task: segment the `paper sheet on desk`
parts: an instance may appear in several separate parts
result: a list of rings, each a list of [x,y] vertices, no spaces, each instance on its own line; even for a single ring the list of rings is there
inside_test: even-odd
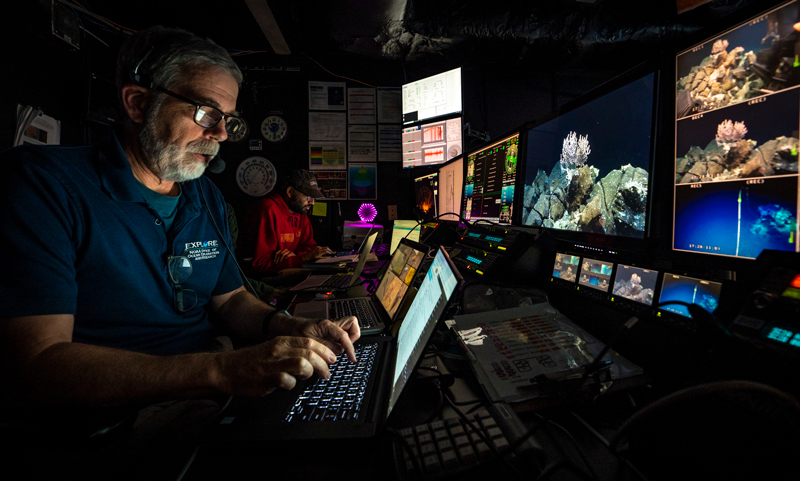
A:
[[[517,402],[538,397],[537,390],[519,390],[520,386],[529,385],[534,377],[543,374],[553,378],[573,373],[592,362],[605,345],[576,325],[547,302],[543,302],[529,306],[457,316],[454,319],[457,331],[461,332],[480,328],[480,336],[487,336],[480,341],[465,343],[463,338],[459,339],[466,351],[475,372],[488,397],[493,401]],[[609,352],[604,359],[613,361],[610,369],[612,380],[640,374],[643,370],[615,352]]]

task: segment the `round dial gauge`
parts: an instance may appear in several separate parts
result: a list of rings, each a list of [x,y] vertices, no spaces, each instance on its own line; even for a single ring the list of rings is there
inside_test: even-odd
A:
[[[239,187],[246,193],[252,196],[262,196],[268,193],[274,188],[276,181],[276,171],[272,163],[263,157],[254,156],[246,159],[239,165],[236,174],[236,180]]]
[[[460,145],[456,144],[452,144],[448,149],[448,159],[451,159],[461,154],[461,149]]]
[[[248,136],[249,132],[249,126],[243,118],[239,120],[241,120],[243,125],[237,132],[233,134],[229,134],[226,141],[233,142],[238,142],[244,139]]]
[[[287,134],[287,129],[288,129],[286,121],[281,117],[276,115],[272,115],[263,120],[261,127],[261,132],[265,139],[271,142],[278,142],[284,140]]]

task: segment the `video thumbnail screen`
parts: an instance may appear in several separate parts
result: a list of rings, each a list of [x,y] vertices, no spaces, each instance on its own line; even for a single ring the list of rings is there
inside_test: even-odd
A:
[[[800,14],[797,2],[792,2],[762,14],[676,56],[676,91],[675,196],[673,249],[677,250],[743,258],[755,258],[765,249],[797,252],[800,248],[798,237],[798,126],[800,122],[800,69],[795,68],[797,33],[794,28]]]
[[[672,274],[665,273],[659,298],[659,305],[672,301],[679,301],[691,304],[696,304],[711,313],[718,307],[722,285],[721,283]],[[680,304],[668,304],[658,308],[691,318],[688,307]]]
[[[580,259],[580,257],[562,253],[556,253],[552,277],[563,279],[564,281],[576,282]]]
[[[611,276],[613,269],[613,263],[592,259],[584,259],[580,271],[579,284],[606,292],[608,292],[610,285]]]
[[[653,302],[656,285],[658,278],[658,271],[645,269],[619,264],[615,276],[612,294],[623,297],[630,300],[651,306]]]
[[[649,181],[652,152],[652,135],[655,74],[651,73],[528,131],[523,200],[522,225],[544,227],[562,230],[641,238],[645,236]]]
[[[398,309],[406,291],[413,281],[419,267],[426,253],[401,242],[393,255],[389,267],[385,273],[376,292],[378,298],[388,314],[393,318]]]
[[[415,204],[415,212],[420,219],[425,221],[433,219],[438,216],[438,173],[431,174],[415,178],[414,186],[416,203]]]

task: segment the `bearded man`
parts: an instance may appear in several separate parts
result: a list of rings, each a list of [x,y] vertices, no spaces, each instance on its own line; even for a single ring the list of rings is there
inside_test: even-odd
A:
[[[49,412],[51,407],[140,406],[167,401],[237,395],[262,396],[278,388],[291,389],[298,378],[329,377],[328,365],[342,352],[355,361],[353,343],[361,334],[354,316],[337,320],[296,318],[283,311],[278,312],[246,291],[234,260],[223,197],[211,181],[202,174],[224,140],[243,125],[235,110],[242,74],[227,52],[211,41],[178,29],[156,27],[133,34],[121,48],[117,66],[117,84],[127,123],[107,144],[80,147],[21,146],[2,153],[4,173],[0,178],[0,197],[2,201],[0,243],[0,345],[4,402]],[[231,350],[220,333],[251,341],[241,349]]]

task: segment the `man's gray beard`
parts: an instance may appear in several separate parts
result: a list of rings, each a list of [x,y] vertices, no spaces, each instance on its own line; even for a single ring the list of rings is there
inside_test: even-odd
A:
[[[204,162],[200,162],[191,154],[193,152],[211,155],[216,155],[218,148],[218,144],[212,141],[189,144],[184,152],[179,145],[167,141],[168,134],[162,137],[158,132],[159,115],[165,96],[158,95],[152,104],[145,117],[144,126],[139,134],[139,139],[142,152],[144,156],[143,160],[147,168],[162,181],[181,182],[192,180],[200,177],[204,172],[208,164]]]

